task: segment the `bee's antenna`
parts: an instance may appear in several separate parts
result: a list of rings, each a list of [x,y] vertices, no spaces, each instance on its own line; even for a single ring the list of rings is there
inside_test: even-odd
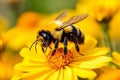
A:
[[[35,50],[37,54],[37,45],[36,47],[37,43],[36,41],[35,46]]]
[[[36,47],[36,45],[38,40],[35,40],[30,47],[29,50],[31,50],[32,46],[35,44]],[[36,43],[36,44],[35,44]]]

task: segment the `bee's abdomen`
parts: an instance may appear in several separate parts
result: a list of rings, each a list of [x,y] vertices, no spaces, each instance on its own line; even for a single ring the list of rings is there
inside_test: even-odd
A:
[[[72,35],[76,36],[76,37],[78,40],[79,45],[80,43],[84,43],[84,36],[80,29],[74,26],[70,26],[72,27],[72,32],[68,33],[70,34],[74,34]],[[71,40],[71,39],[70,38],[70,40]]]
[[[84,43],[84,35],[79,29],[79,33],[77,37],[78,38],[78,42],[79,44]]]
[[[72,43],[74,39],[73,38],[73,37],[74,36],[77,38],[79,44],[84,43],[84,36],[82,32],[80,31],[81,30],[76,27],[72,25],[73,26],[68,27],[71,29],[69,31],[65,29],[64,31],[63,29],[63,34],[62,34],[60,42],[63,42],[65,37],[67,37],[69,41],[72,41]],[[73,35],[73,36],[70,36],[72,35]]]

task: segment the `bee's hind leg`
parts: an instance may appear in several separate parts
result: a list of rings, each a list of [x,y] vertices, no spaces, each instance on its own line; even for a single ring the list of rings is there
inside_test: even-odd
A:
[[[83,56],[84,55],[80,53],[80,49],[78,45],[78,41],[76,37],[76,35],[75,37],[72,33],[71,35],[72,39],[75,45],[76,50],[79,54]]]

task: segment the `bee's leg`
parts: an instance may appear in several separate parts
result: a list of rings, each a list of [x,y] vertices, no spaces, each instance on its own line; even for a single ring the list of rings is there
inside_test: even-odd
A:
[[[57,48],[58,48],[59,42],[57,39],[55,42],[54,49],[51,56],[54,56],[55,53]]]
[[[47,41],[45,47],[46,47],[45,52],[47,51],[48,46]]]
[[[80,55],[84,55],[80,53],[80,49],[78,45],[78,41],[76,37],[76,35],[75,37],[72,33],[71,36],[75,45],[76,50]]]
[[[45,51],[43,47],[41,45],[43,53],[45,53]]]
[[[66,56],[67,52],[67,48],[68,38],[66,36],[64,39],[64,53]]]
[[[51,46],[47,46],[51,49],[53,48]]]

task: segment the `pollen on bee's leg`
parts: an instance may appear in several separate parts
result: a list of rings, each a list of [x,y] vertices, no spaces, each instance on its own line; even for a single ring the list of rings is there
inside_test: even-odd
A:
[[[65,66],[69,64],[73,58],[73,53],[69,50],[68,49],[66,56],[64,53],[64,49],[62,48],[58,48],[56,51],[56,52],[52,57],[50,52],[47,56],[47,60],[49,64],[52,68],[58,69]]]

